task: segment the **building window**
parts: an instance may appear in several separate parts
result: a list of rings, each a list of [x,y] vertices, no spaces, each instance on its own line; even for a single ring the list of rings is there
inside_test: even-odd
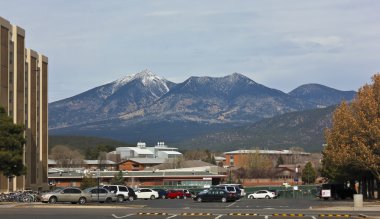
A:
[[[13,84],[13,73],[11,70],[9,73],[9,84]]]
[[[232,155],[230,155],[230,166],[234,166],[234,156]]]

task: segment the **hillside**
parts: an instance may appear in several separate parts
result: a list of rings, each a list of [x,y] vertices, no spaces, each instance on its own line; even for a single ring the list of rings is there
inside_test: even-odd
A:
[[[53,148],[55,146],[60,145],[64,145],[74,149],[78,149],[78,150],[82,151],[88,148],[94,147],[98,145],[102,145],[123,146],[133,146],[137,145],[135,143],[131,144],[110,139],[104,138],[95,137],[83,136],[61,136],[49,135],[49,149]]]
[[[344,100],[346,101],[350,101],[355,97],[356,93],[355,91],[342,91],[322,85],[318,84],[307,84],[300,86],[288,93],[290,95],[297,98],[314,103],[318,104],[319,107],[324,107],[332,105],[339,103]]]
[[[252,125],[223,131],[219,132],[211,133],[187,140],[180,143],[182,149],[195,148],[207,148],[210,150],[225,151],[241,149],[248,149],[258,147],[264,149],[284,149],[292,147],[301,147],[310,152],[317,152],[321,151],[324,140],[323,134],[325,129],[331,125],[331,116],[336,107],[335,105],[327,108],[288,113],[268,119],[264,119]]]

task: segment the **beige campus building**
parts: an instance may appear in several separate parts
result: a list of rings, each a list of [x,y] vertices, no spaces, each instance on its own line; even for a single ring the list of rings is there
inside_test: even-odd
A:
[[[47,171],[48,165],[47,161],[48,147],[48,58],[30,49],[25,48],[25,30],[12,24],[8,21],[0,17],[0,40],[1,44],[0,51],[0,105],[4,107],[9,116],[13,119],[14,123],[25,125],[25,133],[26,143],[24,147],[24,163],[27,168],[27,172],[25,176],[13,177],[4,176],[0,169],[0,193],[5,192],[16,191],[28,189],[37,190],[42,190],[48,188],[47,175]]]

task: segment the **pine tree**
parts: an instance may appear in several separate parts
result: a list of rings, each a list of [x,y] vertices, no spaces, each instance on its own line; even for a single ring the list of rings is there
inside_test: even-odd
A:
[[[311,163],[312,162],[308,162],[305,166],[302,172],[302,181],[308,184],[314,183],[316,178],[316,172]]]
[[[93,176],[90,175],[88,176],[83,177],[80,187],[82,189],[84,189],[97,186],[97,179],[91,177]]]
[[[122,171],[120,170],[119,172],[115,174],[111,181],[111,184],[116,185],[124,185],[124,180]]]
[[[24,132],[24,126],[14,124],[11,118],[7,116],[5,109],[2,107],[0,107],[0,169],[3,174],[4,175],[9,177],[18,176],[25,174],[26,168],[23,163],[23,147],[25,143]]]

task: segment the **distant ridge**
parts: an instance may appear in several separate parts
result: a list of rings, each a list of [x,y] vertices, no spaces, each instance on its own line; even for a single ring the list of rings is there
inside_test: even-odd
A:
[[[289,92],[289,95],[299,98],[303,100],[318,104],[318,106],[323,107],[333,105],[345,100],[348,101],[352,100],[355,97],[356,93],[355,91],[340,91],[323,85],[317,84],[305,84]]]

